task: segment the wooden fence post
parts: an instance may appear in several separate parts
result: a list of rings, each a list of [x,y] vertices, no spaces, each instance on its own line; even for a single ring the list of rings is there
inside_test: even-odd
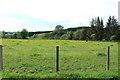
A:
[[[56,49],[56,72],[60,71],[59,70],[59,46],[57,46]]]
[[[108,45],[107,49],[107,53],[106,64],[106,70],[108,71],[110,68],[110,47]]]
[[[2,45],[0,45],[0,70],[1,72],[3,67],[2,60]]]

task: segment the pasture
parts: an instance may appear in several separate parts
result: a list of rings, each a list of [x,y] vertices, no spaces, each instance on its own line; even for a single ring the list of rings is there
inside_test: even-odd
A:
[[[116,42],[99,42],[91,41],[85,42],[85,41],[65,40],[35,40],[11,39],[3,39],[2,44],[3,42],[3,68],[2,77],[5,78],[113,78],[118,77],[118,43]],[[59,72],[57,72],[55,71],[56,65],[55,67],[56,53],[56,46],[58,46],[60,47],[59,62]],[[106,71],[106,59],[107,49],[106,49],[109,45],[110,47],[110,70],[108,71]]]

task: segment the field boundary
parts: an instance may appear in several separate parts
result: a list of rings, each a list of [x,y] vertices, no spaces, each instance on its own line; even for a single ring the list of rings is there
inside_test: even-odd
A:
[[[0,70],[1,72],[3,68],[3,64],[2,53],[2,45],[0,45]]]
[[[60,48],[60,46],[56,46],[56,58],[55,62],[56,66],[55,64],[55,70],[56,72],[60,71],[59,66],[60,65],[59,62]],[[110,46],[108,46],[106,52],[107,53],[106,58],[106,71],[109,71],[110,69]],[[3,59],[2,52],[3,48],[2,50],[3,46],[1,44],[0,46],[0,71],[4,70],[3,69]]]

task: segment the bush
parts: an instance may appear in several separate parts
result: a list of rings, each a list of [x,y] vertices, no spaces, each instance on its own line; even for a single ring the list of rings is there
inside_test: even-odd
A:
[[[102,39],[103,42],[107,41],[105,40],[107,39]]]
[[[117,40],[117,36],[116,35],[112,35],[110,38],[111,41]]]
[[[38,34],[35,34],[31,37],[33,38],[37,38],[38,36]]]
[[[59,40],[60,39],[60,35],[56,34],[54,37],[54,39]]]
[[[61,36],[60,39],[63,40],[67,40],[67,35],[65,34]]]
[[[96,34],[91,34],[91,38],[92,40],[96,40]]]

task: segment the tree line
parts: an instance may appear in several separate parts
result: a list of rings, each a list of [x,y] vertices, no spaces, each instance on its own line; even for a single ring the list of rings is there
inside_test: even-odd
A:
[[[14,33],[8,33],[4,31],[2,31],[2,37],[1,35],[2,38],[13,39],[27,39],[29,32],[25,29],[21,30],[23,31],[18,31]]]
[[[90,27],[83,27],[79,29],[79,28],[73,31],[71,27],[71,29],[63,29],[65,28],[61,25],[57,25],[53,31],[49,33],[39,34],[41,35],[37,34],[35,34],[30,38],[46,39],[53,39],[68,40],[88,40],[103,41],[119,41],[120,39],[120,25],[118,25],[117,18],[116,20],[114,16],[109,16],[108,21],[107,20],[106,25],[104,25],[103,20],[103,19],[99,17],[93,18],[90,22]],[[15,39],[27,39],[27,38],[29,35],[28,31],[25,29],[23,29],[20,33],[19,31],[11,35],[11,37],[7,33],[7,36],[4,31],[3,33],[3,38],[8,37],[9,37]]]
[[[62,29],[65,28],[61,25],[58,25],[56,26],[54,31],[46,34],[40,35],[34,35],[34,38],[47,39],[53,39],[68,40],[92,40],[99,41],[97,40],[102,41],[119,41],[120,39],[120,26],[118,25],[117,18],[116,20],[114,16],[109,16],[108,21],[107,20],[106,25],[104,25],[102,17],[101,20],[99,17],[93,18],[90,22],[90,27],[83,27],[80,29],[75,30],[77,31],[68,30]]]

